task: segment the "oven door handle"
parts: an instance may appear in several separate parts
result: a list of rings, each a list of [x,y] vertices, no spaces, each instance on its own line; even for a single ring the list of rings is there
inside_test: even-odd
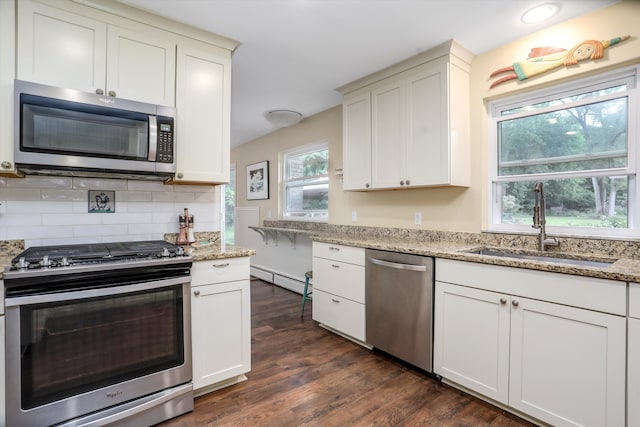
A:
[[[78,300],[83,299],[129,293],[133,292],[184,284],[190,284],[190,276],[184,276],[173,278],[139,283],[131,285],[125,285],[108,287],[104,287],[93,289],[87,289],[57,293],[52,293],[5,298],[5,306],[8,307],[53,302]]]

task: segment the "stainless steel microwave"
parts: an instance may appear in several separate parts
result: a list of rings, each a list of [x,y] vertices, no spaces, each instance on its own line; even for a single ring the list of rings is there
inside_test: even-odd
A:
[[[15,125],[14,156],[17,169],[25,173],[79,176],[100,176],[151,179],[166,179],[174,176],[176,169],[175,108],[155,105],[23,81],[15,80]]]

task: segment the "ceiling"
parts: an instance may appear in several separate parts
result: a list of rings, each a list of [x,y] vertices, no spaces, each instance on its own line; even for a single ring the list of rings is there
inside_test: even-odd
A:
[[[614,3],[620,0],[549,0],[560,6],[560,12],[544,24],[525,24],[520,21],[522,13],[546,0],[118,0],[125,3],[240,41],[240,45],[234,52],[232,70],[232,108],[231,143],[234,148],[277,129],[264,118],[265,111],[276,109],[296,110],[307,117],[342,103],[341,95],[334,89],[453,38],[477,55],[541,29]]]

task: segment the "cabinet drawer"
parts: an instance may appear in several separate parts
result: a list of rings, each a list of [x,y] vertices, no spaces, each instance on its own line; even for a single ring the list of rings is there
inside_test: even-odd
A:
[[[627,312],[627,286],[625,282],[550,272],[443,259],[437,259],[435,272],[437,281],[461,285],[545,301],[618,315],[625,316]]]
[[[318,322],[330,327],[338,331],[364,342],[365,340],[365,309],[364,305],[332,294],[317,290],[314,290],[313,299],[313,319]]]
[[[365,289],[364,285],[365,279],[365,268],[362,266],[350,264],[338,261],[315,257],[313,259],[313,284],[314,290],[320,290],[334,294],[360,303],[364,303]]]
[[[365,262],[365,257],[364,248],[360,248],[319,242],[313,242],[313,256],[323,258],[339,261],[352,264],[364,266]]]
[[[193,263],[191,273],[192,277],[191,282],[191,286],[196,286],[249,279],[250,264],[249,257],[240,257],[236,258],[219,259],[207,261],[198,261]]]

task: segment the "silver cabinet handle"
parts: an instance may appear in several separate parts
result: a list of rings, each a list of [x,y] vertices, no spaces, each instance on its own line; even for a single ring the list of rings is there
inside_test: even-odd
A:
[[[335,247],[331,246],[330,245],[329,250],[336,251],[340,251],[340,248],[339,247]]]
[[[112,97],[116,97],[116,92],[112,90],[111,89],[108,93],[108,96]]]
[[[503,305],[507,303],[507,302],[506,298],[500,298],[500,303]]]
[[[406,185],[410,185],[410,180],[406,180]]]
[[[212,266],[215,268],[225,268],[229,266],[231,264],[227,263],[222,263],[224,264],[213,264]]]
[[[369,182],[368,184],[367,182],[365,185],[366,188],[369,188],[370,186]]]
[[[512,305],[515,307],[518,307],[519,306],[519,302],[517,300],[513,300],[515,301],[512,301]]]
[[[401,187],[402,186],[405,184],[403,180],[401,180],[400,183]]]
[[[193,292],[195,296],[199,296],[200,295],[200,291],[198,290],[196,290]]]
[[[333,298],[330,300],[335,303],[340,303],[340,301]]]
[[[104,93],[104,91],[103,90],[99,88],[99,89],[96,90],[96,94],[101,95],[105,94]]]
[[[427,267],[423,265],[418,265],[402,264],[393,262],[385,261],[369,257],[368,256],[368,261],[374,264],[382,266],[396,269],[416,271],[423,272],[427,271]]]
[[[334,268],[340,268],[340,265],[332,264],[331,266]]]

